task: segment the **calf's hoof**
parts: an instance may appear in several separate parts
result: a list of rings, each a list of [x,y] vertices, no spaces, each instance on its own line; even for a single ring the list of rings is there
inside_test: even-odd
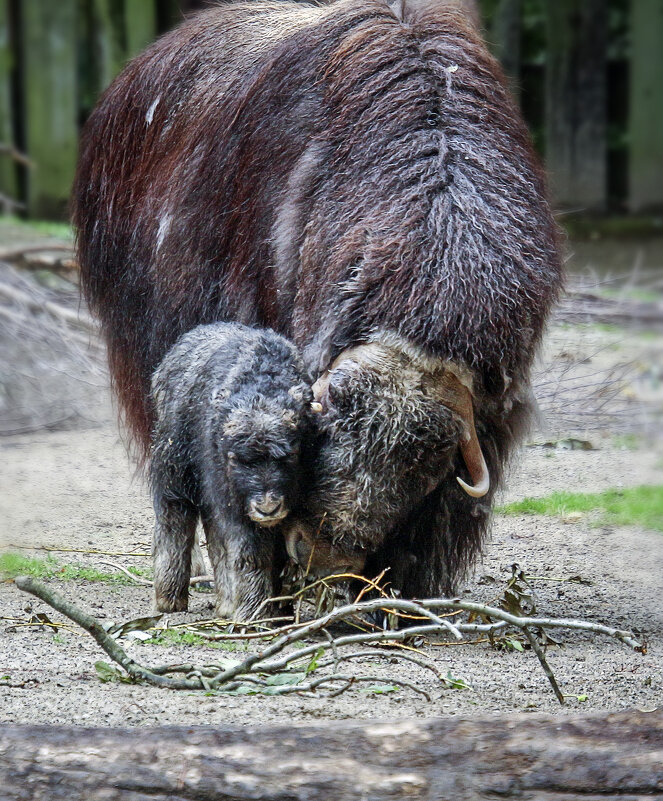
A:
[[[181,596],[173,599],[158,594],[155,598],[155,605],[156,611],[165,613],[174,612],[187,611],[188,607],[188,596]]]

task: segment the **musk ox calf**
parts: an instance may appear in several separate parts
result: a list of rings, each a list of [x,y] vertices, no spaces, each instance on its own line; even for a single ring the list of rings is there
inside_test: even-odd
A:
[[[131,63],[106,92],[85,127],[74,194],[74,212],[83,290],[105,333],[114,382],[126,420],[143,452],[148,449],[154,413],[149,396],[150,373],[179,335],[201,323],[226,320],[275,329],[299,346],[324,410],[322,434],[303,511],[288,521],[287,546],[294,557],[315,567],[335,550],[341,560],[366,559],[366,572],[389,567],[392,584],[409,597],[449,592],[480,549],[504,466],[525,427],[530,409],[530,371],[549,312],[563,284],[556,230],[546,199],[542,172],[501,71],[469,18],[446,0],[340,0],[319,5],[257,0],[211,7],[164,37]]]
[[[234,619],[249,619],[264,600],[273,595],[274,585],[286,558],[279,527],[297,504],[302,480],[302,451],[312,431],[311,391],[306,381],[301,360],[294,346],[277,334],[240,325],[219,323],[199,326],[179,339],[153,375],[152,392],[156,417],[150,463],[150,475],[156,520],[153,548],[156,609],[163,611],[178,611],[187,609],[191,559],[198,519],[202,520],[216,584],[216,611],[219,616]]]

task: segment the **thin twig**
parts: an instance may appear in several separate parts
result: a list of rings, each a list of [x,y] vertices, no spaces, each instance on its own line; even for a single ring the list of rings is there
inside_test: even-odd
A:
[[[174,679],[166,676],[161,676],[140,665],[127,655],[123,648],[107,633],[96,619],[81,610],[60,595],[32,577],[26,576],[15,577],[15,584],[22,590],[38,597],[50,606],[75,622],[88,632],[109,657],[123,668],[132,678],[148,682],[163,687],[188,690],[200,689],[200,682],[189,680]]]
[[[9,544],[5,546],[8,550],[40,550],[48,552],[78,553],[92,555],[120,556],[137,557],[151,557],[150,553],[108,551],[89,549],[67,548],[61,547],[57,548],[49,546],[39,545],[30,546],[14,544]]]
[[[123,573],[129,578],[138,584],[146,586],[153,586],[153,581],[137,576],[132,573],[127,569],[121,565],[114,562],[108,561],[100,561],[99,564],[109,566],[121,571]]]
[[[538,658],[544,672],[549,681],[556,696],[561,705],[565,704],[564,696],[561,691],[554,675],[547,661],[544,650],[538,642],[535,636],[528,627],[524,627],[523,632],[527,638],[533,650]]]

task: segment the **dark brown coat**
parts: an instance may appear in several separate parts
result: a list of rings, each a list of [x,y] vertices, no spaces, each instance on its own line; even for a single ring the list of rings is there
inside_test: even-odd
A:
[[[102,98],[86,127],[73,200],[84,292],[103,324],[115,386],[129,427],[142,450],[148,449],[152,418],[148,386],[152,370],[178,335],[200,323],[226,319],[275,328],[301,347],[314,378],[347,349],[383,334],[404,339],[420,352],[459,367],[470,376],[477,432],[493,480],[491,492],[483,502],[458,494],[454,475],[467,475],[460,455],[432,493],[417,501],[382,546],[374,561],[416,565],[400,586],[413,595],[448,587],[479,546],[500,470],[527,414],[529,370],[550,308],[561,287],[561,271],[554,224],[546,201],[542,176],[525,127],[507,91],[501,71],[466,18],[442,1],[388,4],[382,0],[343,0],[323,7],[261,0],[211,9],[165,37],[129,65]]]

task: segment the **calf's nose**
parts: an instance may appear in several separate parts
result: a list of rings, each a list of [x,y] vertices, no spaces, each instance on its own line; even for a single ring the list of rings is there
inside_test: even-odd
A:
[[[267,516],[273,515],[279,511],[283,505],[284,501],[283,496],[278,496],[271,493],[268,493],[255,501],[255,509],[261,514]]]

